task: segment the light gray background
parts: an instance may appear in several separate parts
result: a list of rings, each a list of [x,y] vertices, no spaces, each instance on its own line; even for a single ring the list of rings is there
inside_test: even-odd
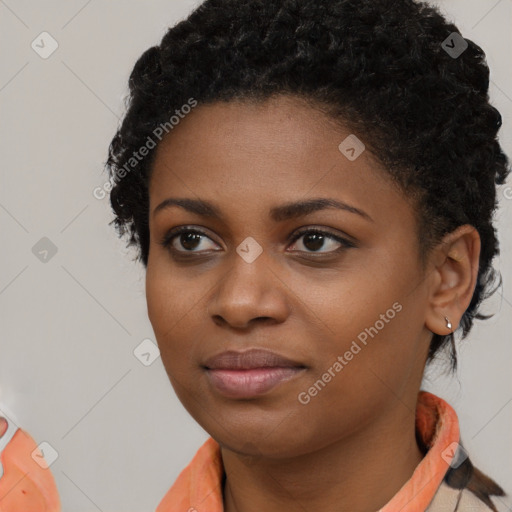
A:
[[[133,351],[145,338],[155,339],[146,314],[143,267],[132,262],[133,254],[115,236],[107,197],[97,201],[91,192],[106,181],[102,171],[108,145],[122,116],[128,76],[137,58],[148,47],[159,42],[167,27],[184,18],[199,1],[185,0],[118,1],[90,0],[31,2],[27,0],[0,0],[0,45],[1,165],[0,214],[2,243],[0,285],[1,337],[0,368],[0,408],[39,442],[48,441],[59,454],[51,466],[65,511],[139,512],[153,510],[207,436],[182,407],[169,384],[160,357],[146,367],[134,355]],[[457,378],[443,377],[441,367],[427,371],[424,388],[445,397],[456,409],[461,423],[462,438],[475,464],[512,492],[512,386],[511,382],[512,272],[512,188],[502,189],[497,220],[503,253],[494,263],[501,270],[505,284],[486,308],[497,313],[493,319],[476,324],[467,342],[459,349],[460,367]],[[512,83],[511,48],[512,0],[453,0],[437,2],[465,35],[484,47],[491,70],[491,100],[505,119],[500,138],[507,153],[512,156]],[[42,59],[30,46],[41,31],[48,31],[60,45],[48,59]],[[45,264],[35,257],[31,248],[45,236],[59,249]]]

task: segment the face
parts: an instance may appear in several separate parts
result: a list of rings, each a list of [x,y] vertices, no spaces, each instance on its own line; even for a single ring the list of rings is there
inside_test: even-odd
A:
[[[240,102],[218,103],[199,106],[176,126],[157,147],[150,185],[150,247],[146,278],[148,314],[153,327],[165,369],[179,399],[196,421],[223,446],[241,453],[253,450],[276,457],[307,453],[321,448],[379,423],[384,426],[391,412],[401,408],[404,416],[413,412],[431,334],[425,327],[427,291],[420,264],[414,207],[393,185],[368,150],[342,152],[338,146],[351,134],[296,98],[281,96],[257,105]],[[179,206],[168,199],[209,202],[212,208]],[[247,352],[255,348],[275,353],[262,359]],[[235,352],[214,362],[210,359],[227,351]],[[309,201],[309,208],[290,205]]]

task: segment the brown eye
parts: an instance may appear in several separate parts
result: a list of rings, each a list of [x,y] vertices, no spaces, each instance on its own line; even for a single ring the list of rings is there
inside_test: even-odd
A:
[[[356,247],[353,243],[343,238],[328,232],[316,229],[307,229],[296,234],[292,241],[294,242],[302,238],[304,238],[302,244],[306,250],[301,252],[321,253],[321,254],[338,252],[350,247]],[[332,250],[320,251],[320,250],[325,247]]]
[[[202,235],[195,233],[190,232],[188,233],[183,233],[179,235],[178,239],[182,247],[189,251],[196,249],[199,244],[200,246],[200,240]]]
[[[202,245],[202,239],[212,240],[204,233],[196,229],[189,228],[185,226],[171,231],[164,236],[160,243],[164,248],[182,253],[196,253],[201,251],[195,250]],[[203,247],[203,251],[208,249]]]

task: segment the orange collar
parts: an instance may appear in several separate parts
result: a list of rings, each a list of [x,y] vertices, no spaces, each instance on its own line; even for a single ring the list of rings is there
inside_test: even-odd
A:
[[[427,453],[415,470],[411,477],[391,500],[379,512],[413,511],[421,512],[426,509],[440,486],[454,456],[459,438],[459,425],[457,416],[453,408],[441,398],[426,391],[419,391],[416,413],[416,433],[429,449]],[[211,436],[199,449],[189,465],[182,471],[157,508],[155,512],[178,512],[200,510],[208,510],[208,512],[223,512],[223,493],[222,484],[224,471],[219,444]]]

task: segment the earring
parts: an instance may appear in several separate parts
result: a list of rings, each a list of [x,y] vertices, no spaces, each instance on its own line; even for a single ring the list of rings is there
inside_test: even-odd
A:
[[[452,325],[448,318],[445,315],[444,319],[445,318],[447,328],[451,330],[452,329]]]

